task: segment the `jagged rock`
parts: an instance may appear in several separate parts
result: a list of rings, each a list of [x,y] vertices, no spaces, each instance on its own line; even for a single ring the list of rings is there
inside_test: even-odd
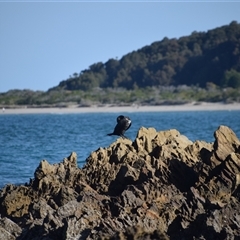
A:
[[[126,231],[117,233],[112,237],[108,238],[104,238],[102,239],[117,240],[123,240],[127,239],[140,240],[148,240],[152,239],[161,240],[167,240],[169,239],[167,235],[163,233],[158,230],[154,230],[153,232],[147,232],[142,228],[138,226],[136,226],[134,227],[128,228]]]
[[[5,217],[4,218],[0,218],[0,239],[9,240],[15,239],[21,234],[22,230],[18,225],[9,219]]]
[[[225,160],[227,156],[233,152],[240,153],[240,141],[232,130],[226,126],[220,126],[214,134],[215,139],[216,139],[214,143],[214,151],[213,160],[217,166],[219,160],[220,163],[221,162]]]
[[[4,199],[3,197],[0,202],[1,204],[1,214],[8,216],[14,217],[18,218],[23,216],[28,213],[28,207],[30,204],[32,199],[31,198],[29,193],[29,189],[25,186],[18,186],[20,187],[12,186],[6,186],[4,190],[3,188],[3,193],[5,193]]]
[[[232,130],[225,126],[221,126],[214,132],[215,142],[211,143],[200,141],[193,142],[174,129],[158,132],[153,128],[140,128],[134,141],[120,138],[106,148],[100,148],[92,153],[86,160],[85,166],[81,169],[77,166],[77,153],[72,153],[60,163],[51,165],[45,160],[41,161],[34,174],[34,179],[24,186],[6,185],[0,192],[0,239],[36,239],[149,239],[236,239],[240,237],[240,204],[240,142]]]

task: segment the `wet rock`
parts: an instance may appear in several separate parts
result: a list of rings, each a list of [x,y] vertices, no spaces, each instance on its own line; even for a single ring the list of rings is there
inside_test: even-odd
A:
[[[153,128],[140,128],[134,141],[120,138],[108,147],[99,149],[91,153],[82,169],[77,167],[77,154],[73,153],[58,164],[50,164],[45,160],[41,161],[35,172],[34,179],[24,186],[6,185],[0,192],[0,239],[7,239],[140,239],[236,239],[240,237],[240,204],[240,145],[239,140],[231,129],[225,126],[221,126],[214,132],[215,142],[211,143],[200,141],[192,142],[178,131],[174,129],[158,132]]]

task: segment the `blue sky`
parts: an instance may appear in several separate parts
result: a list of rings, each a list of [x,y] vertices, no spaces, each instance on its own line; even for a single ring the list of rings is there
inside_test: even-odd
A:
[[[80,1],[64,2],[58,1],[46,2],[42,1],[36,2],[27,1],[23,2],[0,1],[0,92],[5,92],[11,89],[26,89],[46,91],[50,88],[58,85],[60,81],[65,80],[74,73],[79,73],[93,64],[100,61],[104,63],[111,58],[120,58],[124,55],[154,42],[162,40],[164,37],[173,38],[189,35],[194,31],[205,31],[228,24],[234,20],[240,23],[240,1],[211,2],[195,1],[150,1],[120,2],[104,1],[100,2],[94,1],[84,2]]]

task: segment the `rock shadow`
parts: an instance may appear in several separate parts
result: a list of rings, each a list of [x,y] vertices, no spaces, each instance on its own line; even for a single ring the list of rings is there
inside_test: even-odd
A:
[[[194,221],[189,224],[189,225],[186,229],[182,228],[182,226],[181,222],[185,222],[184,221],[180,216],[176,217],[174,221],[170,224],[167,233],[171,240],[188,239],[207,239],[209,240],[226,239],[227,235],[225,230],[224,229],[219,232],[216,231],[213,227],[214,226],[208,226],[207,223],[207,218],[206,214],[199,214]]]
[[[119,196],[123,192],[127,185],[132,185],[134,182],[134,178],[131,176],[126,176],[126,174],[128,171],[128,167],[126,166],[122,166],[117,174],[116,178],[110,183],[108,191],[108,195],[113,196]]]
[[[170,172],[170,176],[169,176],[171,183],[175,185],[181,192],[187,192],[190,188],[191,187],[195,185],[195,184],[198,180],[198,174],[194,171],[192,167],[187,166],[184,162],[180,161],[177,159],[173,159],[168,163],[170,164],[169,168]]]

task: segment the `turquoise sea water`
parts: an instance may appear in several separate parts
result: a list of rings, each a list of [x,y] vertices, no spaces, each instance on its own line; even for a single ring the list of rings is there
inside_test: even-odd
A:
[[[87,157],[94,151],[101,147],[106,147],[116,140],[118,136],[106,136],[106,134],[111,132],[115,126],[118,113],[83,113],[79,114],[23,114],[19,115],[11,114],[0,114],[0,188],[8,183],[19,184],[23,184],[33,178],[34,172],[41,160],[45,159],[51,163],[59,163],[73,151],[77,152],[79,168],[83,166]],[[136,113],[127,113],[121,112],[121,114],[129,116],[132,120],[132,125],[125,135],[132,140],[135,139],[137,132],[140,127],[153,127],[158,131],[172,129],[176,129],[193,141],[198,140],[203,140],[209,142],[214,142],[213,132],[221,125],[229,126],[236,134],[240,139],[240,111],[192,111],[190,112],[158,112]]]

